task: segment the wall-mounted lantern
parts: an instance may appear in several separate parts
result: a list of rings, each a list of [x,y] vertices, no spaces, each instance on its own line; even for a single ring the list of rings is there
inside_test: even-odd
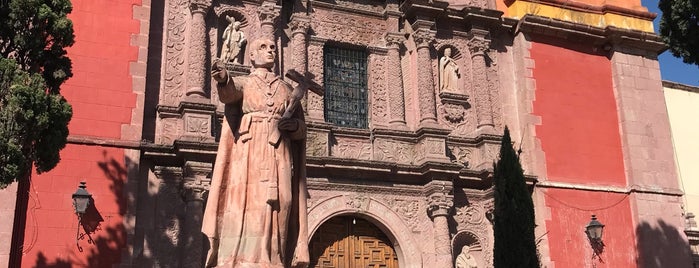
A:
[[[79,218],[82,218],[90,204],[92,196],[86,189],[86,182],[82,181],[78,187],[76,191],[72,196],[74,209]]]
[[[593,250],[594,256],[599,257],[602,252],[605,246],[602,239],[603,231],[605,225],[598,221],[596,215],[592,215],[590,221],[585,228],[585,232]]]
[[[81,240],[80,227],[84,216],[92,200],[92,196],[86,189],[86,182],[82,181],[78,187],[76,191],[72,196],[73,204],[75,212],[78,216],[78,224],[77,229],[76,244],[80,252],[84,251],[83,250],[79,243],[80,238]],[[88,241],[92,241],[91,237]]]

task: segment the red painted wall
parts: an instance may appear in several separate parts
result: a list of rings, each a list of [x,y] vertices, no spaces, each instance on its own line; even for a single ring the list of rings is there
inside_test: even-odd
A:
[[[55,169],[44,174],[32,176],[24,240],[22,267],[39,267],[71,264],[75,267],[108,267],[119,262],[126,241],[123,223],[123,216],[126,210],[123,188],[126,181],[127,173],[123,149],[94,146],[68,145],[61,153],[61,161]],[[73,118],[69,126],[71,135],[90,136],[114,139],[121,138],[121,125],[131,123],[132,110],[136,105],[136,96],[132,91],[132,80],[129,70],[129,63],[137,60],[138,48],[131,46],[131,35],[140,32],[139,22],[133,19],[133,6],[141,4],[140,0],[72,0],[74,10],[69,16],[74,24],[76,44],[67,51],[73,62],[74,76],[63,85],[62,92],[73,107]],[[84,237],[78,242],[82,248],[82,253],[76,244],[77,218],[73,211],[71,196],[82,180],[87,181],[87,190],[93,195],[95,208],[87,217],[102,217],[99,227],[91,236],[95,243],[88,243],[88,238]]]
[[[542,142],[542,146],[546,156],[547,176],[549,180],[576,183],[589,183],[622,186],[626,185],[618,123],[617,108],[612,86],[612,74],[610,61],[606,57],[541,43],[533,43],[530,53],[535,62],[533,73],[536,83],[536,98],[534,102],[534,114],[542,117],[541,125],[537,126],[536,133]]]
[[[541,124],[536,127],[536,133],[546,157],[547,180],[552,181],[578,184],[626,187],[626,181],[616,102],[613,90],[611,63],[607,57],[569,44],[554,45],[533,41],[530,52],[535,64],[533,75],[536,82],[536,98],[534,102],[534,114],[541,117]],[[546,222],[551,259],[556,267],[592,267],[592,251],[583,231],[592,214],[597,214],[599,219],[607,226],[604,238],[607,247],[601,257],[605,263],[596,262],[597,267],[636,267],[635,231],[630,202],[626,194],[548,188],[541,190],[550,215]]]

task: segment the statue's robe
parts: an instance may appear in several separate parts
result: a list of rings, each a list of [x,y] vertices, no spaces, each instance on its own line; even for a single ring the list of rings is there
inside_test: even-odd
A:
[[[220,99],[227,106],[207,204],[204,215],[202,230],[212,243],[206,262],[207,267],[238,267],[263,268],[304,267],[308,264],[307,197],[305,165],[305,139],[306,129],[301,108],[291,117],[298,122],[299,129],[291,133],[283,133],[277,129],[277,125],[286,108],[291,87],[273,73],[256,71],[246,77],[231,77],[227,83],[217,85]]]

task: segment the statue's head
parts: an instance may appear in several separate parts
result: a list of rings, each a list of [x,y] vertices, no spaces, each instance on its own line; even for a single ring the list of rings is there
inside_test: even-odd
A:
[[[444,54],[447,57],[451,57],[452,53],[451,48],[447,47],[446,49],[445,47]]]
[[[233,21],[233,25],[232,23],[234,29],[237,30],[238,30],[240,29],[240,25],[241,23],[237,21],[235,21],[234,23]]]
[[[271,68],[274,66],[276,55],[276,46],[274,41],[268,38],[260,38],[255,40],[251,43],[249,47],[250,51],[250,56],[252,63],[253,67],[260,68]]]

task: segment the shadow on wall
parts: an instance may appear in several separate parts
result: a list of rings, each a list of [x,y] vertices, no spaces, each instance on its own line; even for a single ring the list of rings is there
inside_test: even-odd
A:
[[[115,159],[107,156],[107,152],[103,151],[104,160],[96,163],[103,172],[104,176],[109,183],[109,190],[112,194],[113,201],[109,201],[109,194],[103,193],[92,202],[81,223],[80,234],[78,241],[79,245],[75,245],[73,241],[60,241],[70,246],[65,247],[68,256],[49,260],[46,253],[39,251],[35,264],[31,267],[42,268],[97,267],[111,267],[115,264],[120,263],[126,242],[126,233],[122,222],[114,223],[110,225],[104,224],[100,209],[110,202],[117,205],[119,216],[125,217],[127,199],[135,198],[131,192],[127,195],[124,189],[127,182],[127,176],[130,171],[134,172],[138,170],[138,166],[127,157],[125,159],[126,166]],[[82,253],[80,247],[85,248]],[[93,190],[93,194],[98,191]]]
[[[637,226],[636,230],[637,246],[638,251],[637,262],[637,267],[644,268],[677,267],[691,267],[690,250],[689,245],[681,231],[661,220],[655,226],[651,226],[648,222],[644,222]]]

